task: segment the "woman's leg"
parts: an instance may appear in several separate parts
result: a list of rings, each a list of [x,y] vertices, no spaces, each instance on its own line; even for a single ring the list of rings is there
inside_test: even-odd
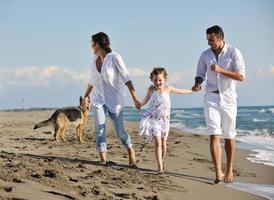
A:
[[[163,164],[162,155],[163,157],[162,141],[160,136],[154,136],[155,148],[155,155],[158,168],[158,172],[161,173],[163,173]]]
[[[127,131],[125,130],[123,120],[123,110],[118,113],[113,113],[109,112],[109,115],[111,119],[114,129],[117,135],[120,139],[123,144],[127,149],[129,158],[129,165],[134,165],[136,161],[135,158],[135,152],[132,146],[131,138],[130,137]]]
[[[106,122],[105,110],[105,106],[101,106],[99,107],[94,107],[94,117],[95,121],[96,137],[96,150],[99,152],[100,160],[102,163],[106,163],[107,157],[106,158],[107,147],[105,133],[106,125],[105,120]]]

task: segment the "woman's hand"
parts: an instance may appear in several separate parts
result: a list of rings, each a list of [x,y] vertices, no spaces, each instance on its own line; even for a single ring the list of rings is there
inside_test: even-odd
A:
[[[134,99],[135,106],[139,111],[141,108],[141,103],[138,99]]]

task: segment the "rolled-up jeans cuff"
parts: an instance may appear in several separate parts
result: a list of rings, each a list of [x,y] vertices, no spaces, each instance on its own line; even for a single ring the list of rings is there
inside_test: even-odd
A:
[[[106,143],[103,143],[99,145],[96,145],[96,148],[97,152],[102,153],[102,152],[106,152],[107,150],[107,148]]]
[[[128,149],[132,148],[133,144],[131,143],[125,145],[127,149]]]

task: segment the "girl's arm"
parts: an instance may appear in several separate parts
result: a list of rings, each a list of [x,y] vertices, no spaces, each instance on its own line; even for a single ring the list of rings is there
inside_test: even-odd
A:
[[[149,100],[153,91],[153,86],[152,86],[148,88],[146,95],[141,103],[141,106],[144,106]]]
[[[167,88],[169,88],[169,92],[171,93],[180,94],[189,94],[193,93],[193,91],[188,89],[181,89],[170,86]]]

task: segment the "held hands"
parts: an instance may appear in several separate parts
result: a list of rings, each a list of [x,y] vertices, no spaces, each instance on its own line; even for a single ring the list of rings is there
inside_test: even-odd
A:
[[[139,110],[141,109],[141,103],[138,99],[134,99],[134,103],[136,108]]]
[[[212,64],[211,67],[211,71],[218,72],[216,73],[221,73],[223,71],[223,67],[222,69],[219,65],[215,64]]]
[[[193,93],[194,92],[196,92],[200,91],[202,87],[201,88],[201,84],[195,83],[192,88]]]

